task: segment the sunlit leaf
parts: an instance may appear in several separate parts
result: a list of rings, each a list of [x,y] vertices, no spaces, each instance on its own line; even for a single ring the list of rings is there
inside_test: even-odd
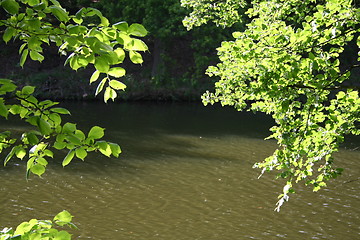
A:
[[[70,111],[64,108],[51,108],[50,111],[61,114],[67,115],[71,115]]]
[[[55,236],[54,240],[71,240],[71,234],[63,230],[58,232],[57,232]]]
[[[17,158],[22,159],[26,156],[26,150],[21,146],[17,146],[15,150],[15,154]]]
[[[127,47],[125,48],[129,50],[140,51],[147,51],[148,49],[147,45],[141,40],[139,39],[132,39],[131,41],[127,43],[125,47]]]
[[[60,226],[64,226],[64,225],[69,223],[71,222],[73,217],[68,211],[64,210],[63,211],[59,213],[54,217],[53,221]]]
[[[117,29],[121,31],[127,32],[128,28],[128,23],[123,21],[124,22],[119,22],[112,25]]]
[[[111,156],[112,152],[110,145],[107,142],[103,141],[99,141],[96,143],[99,148],[99,151],[106,156],[109,157]]]
[[[34,6],[40,3],[40,0],[28,0],[28,4],[31,6]]]
[[[109,83],[110,87],[111,87],[116,90],[124,90],[126,87],[127,86],[123,83],[119,81],[115,80],[111,80]]]
[[[63,128],[62,132],[65,133],[72,133],[76,131],[76,124],[72,123],[65,123],[63,127]]]
[[[87,154],[87,152],[84,148],[80,147],[81,148],[78,148],[75,150],[76,156],[77,157],[82,160],[84,160],[86,158]]]
[[[42,62],[44,60],[44,56],[38,52],[33,50],[31,50],[30,53],[30,57],[32,60]]]
[[[121,152],[121,149],[119,145],[114,143],[109,143],[110,148],[112,153],[115,157],[118,157]]]
[[[126,73],[125,69],[121,67],[112,67],[114,68],[110,68],[110,70],[108,72],[109,75],[117,78],[124,76]]]
[[[21,93],[25,95],[29,95],[33,93],[34,93],[35,87],[31,86],[24,86],[21,91]]]
[[[45,166],[38,164],[34,165],[30,168],[30,170],[31,172],[39,176],[41,176],[45,171]]]
[[[99,72],[106,73],[108,72],[110,67],[109,64],[109,63],[106,58],[102,56],[99,56],[95,58],[95,63],[94,65],[95,67]]]
[[[103,78],[102,80],[98,85],[96,90],[95,95],[97,95],[102,91],[104,86],[108,79],[107,77]]]
[[[0,79],[1,80],[3,80],[3,83],[0,82],[0,84],[2,84],[0,88],[0,92],[2,91],[7,92],[11,92],[13,91],[18,87],[14,84],[13,84],[11,80],[8,82],[5,81],[8,79]]]
[[[146,36],[148,32],[147,31],[144,26],[140,24],[134,23],[133,25],[132,23],[128,29],[128,33],[131,35],[138,36],[138,37],[142,37]]]
[[[105,90],[104,95],[104,99],[105,103],[110,99],[112,99],[114,101],[116,99],[117,95],[116,91],[110,87],[107,87]]]
[[[90,84],[93,82],[97,81],[98,77],[99,79],[100,73],[97,69],[96,71],[94,71],[90,79]]]
[[[75,152],[72,148],[67,154],[65,157],[62,162],[62,166],[66,166],[67,165],[71,162],[75,155]]]
[[[4,163],[4,167],[6,165],[8,161],[12,158],[15,153],[16,147],[15,148],[14,146],[5,158]]]
[[[98,126],[95,126],[91,128],[88,134],[88,137],[94,139],[99,139],[103,137],[104,135],[104,131],[105,129]]]
[[[118,48],[113,51],[116,53],[116,54],[118,58],[118,61],[121,63],[125,58],[125,52],[122,48]]]
[[[143,59],[140,53],[131,50],[130,52],[129,50],[129,56],[131,61],[136,64],[140,64],[143,63]]]
[[[53,158],[54,155],[52,151],[48,149],[45,149],[44,152],[45,156],[47,156]]]

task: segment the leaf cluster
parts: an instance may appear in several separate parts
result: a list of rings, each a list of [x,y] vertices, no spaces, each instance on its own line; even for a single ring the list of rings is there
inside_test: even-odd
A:
[[[29,221],[23,222],[17,226],[15,230],[11,228],[4,228],[0,233],[0,240],[32,240],[36,239],[49,240],[71,240],[71,235],[67,231],[55,229],[60,226],[60,227],[67,226],[73,228],[77,227],[71,222],[73,217],[70,213],[64,210],[56,215],[52,220],[42,220],[32,219]]]
[[[207,23],[211,21],[215,23],[218,27],[228,27],[234,24],[242,21],[242,15],[247,5],[247,1],[243,0],[181,0],[181,6],[192,10],[190,14],[183,19],[183,25],[189,30],[195,27],[200,26]]]
[[[4,166],[14,157],[22,160],[27,159],[27,177],[32,173],[41,176],[45,171],[48,164],[48,160],[54,156],[54,151],[59,150],[66,150],[67,154],[63,160],[62,165],[66,166],[76,157],[83,161],[88,154],[88,152],[97,151],[108,157],[113,156],[118,157],[121,152],[119,145],[101,140],[104,135],[104,128],[93,126],[87,134],[77,128],[76,124],[68,122],[63,123],[62,116],[71,114],[68,110],[57,106],[58,103],[48,100],[40,101],[32,95],[36,88],[30,86],[26,86],[20,89],[10,80],[6,79],[0,79],[0,116],[7,118],[12,114],[30,125],[30,130],[25,131],[17,136],[11,132],[7,131],[0,133],[0,153],[7,151],[7,155],[4,161]]]
[[[215,93],[206,92],[202,97],[204,105],[219,102],[223,105],[233,106],[238,110],[260,111],[271,115],[277,124],[270,129],[273,133],[269,138],[275,139],[279,146],[272,156],[253,166],[262,169],[262,173],[273,170],[278,171],[278,177],[288,179],[283,191],[279,198],[277,209],[288,199],[290,193],[294,192],[293,183],[303,181],[308,185],[312,185],[314,192],[326,185],[326,181],[341,175],[342,169],[333,167],[333,153],[337,151],[346,134],[359,134],[360,102],[357,83],[349,85],[351,70],[359,65],[346,66],[341,65],[340,56],[351,41],[356,41],[360,47],[359,31],[360,11],[350,0],[306,1],[294,0],[288,1],[273,0],[269,1],[253,1],[253,5],[246,13],[251,22],[247,24],[244,31],[233,32],[233,41],[224,41],[218,49],[220,63],[215,66],[210,66],[207,71],[208,76],[216,76],[220,79],[215,84]]]
[[[106,102],[110,99],[114,100],[117,95],[116,90],[124,90],[126,86],[122,82],[116,79],[125,75],[125,69],[119,66],[124,60],[127,55],[134,64],[140,64],[144,61],[140,53],[148,50],[147,45],[137,37],[143,37],[147,34],[147,30],[141,25],[136,23],[129,26],[126,22],[120,22],[110,25],[109,20],[98,10],[94,8],[82,8],[73,15],[69,14],[56,0],[24,0],[20,1],[16,0],[1,0],[0,4],[7,14],[6,18],[0,19],[0,26],[6,27],[2,38],[6,42],[15,39],[23,42],[19,50],[21,55],[20,62],[20,66],[24,65],[29,56],[32,60],[41,62],[44,60],[43,49],[43,45],[55,44],[59,49],[60,54],[68,56],[65,63],[75,70],[92,65],[97,69],[90,82],[91,83],[97,80],[97,74],[102,74],[106,76],[99,82],[96,95],[104,90],[104,101]],[[90,18],[95,16],[99,18],[99,24],[86,24],[86,18]]]

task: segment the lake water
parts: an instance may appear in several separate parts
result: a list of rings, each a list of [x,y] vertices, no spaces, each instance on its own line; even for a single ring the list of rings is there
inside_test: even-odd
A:
[[[296,186],[297,193],[290,196],[290,201],[284,205],[279,213],[273,211],[284,181],[274,179],[274,173],[268,173],[258,180],[259,169],[252,169],[253,164],[272,154],[277,145],[272,141],[264,141],[272,122],[263,115],[248,113],[239,113],[232,109],[217,107],[204,107],[199,103],[183,104],[126,104],[70,103],[66,106],[73,114],[70,121],[78,123],[78,127],[86,129],[95,124],[106,128],[107,140],[119,143],[123,151],[119,159],[111,159],[95,154],[88,157],[85,162],[75,160],[65,168],[61,168],[61,158],[53,160],[43,178],[32,176],[29,181],[25,181],[25,165],[19,161],[12,161],[9,166],[0,168],[1,193],[0,198],[0,227],[13,226],[31,218],[48,219],[64,209],[72,213],[79,230],[70,230],[75,239],[121,240],[198,240],[277,239],[336,239],[349,240],[360,239],[360,224],[359,169],[360,151],[355,150],[360,143],[355,141],[336,155],[337,166],[345,168],[344,174],[318,193],[313,193],[310,188]],[[12,123],[2,123],[2,128],[20,129],[25,127]]]

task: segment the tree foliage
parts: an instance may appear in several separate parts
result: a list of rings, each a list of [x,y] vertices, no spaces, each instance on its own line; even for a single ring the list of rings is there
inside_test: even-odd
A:
[[[189,15],[184,18],[183,23],[185,27],[189,30],[193,28],[207,23],[210,21],[214,22],[218,26],[223,27],[227,27],[242,21],[242,15],[243,11],[247,5],[247,1],[243,0],[186,0],[181,0],[181,6],[192,9],[192,11]]]
[[[64,210],[56,215],[52,220],[42,220],[32,219],[29,221],[24,222],[18,225],[15,230],[11,228],[4,228],[0,233],[0,240],[32,240],[36,239],[57,240],[71,240],[71,235],[67,231],[61,230],[60,231],[55,227],[59,227],[68,226],[73,228],[77,227],[71,222],[73,216],[68,212]]]
[[[100,11],[94,8],[82,8],[75,15],[71,15],[56,1],[24,0],[20,1],[10,0],[2,0],[0,4],[6,14],[4,18],[0,20],[0,25],[5,29],[2,36],[5,42],[15,39],[23,42],[19,50],[20,56],[20,65],[23,66],[29,55],[32,60],[41,62],[44,58],[42,54],[44,49],[43,45],[52,43],[59,47],[59,52],[68,56],[65,63],[75,70],[88,65],[93,65],[95,70],[90,79],[90,83],[99,81],[95,94],[98,94],[104,90],[104,101],[115,99],[117,95],[116,91],[125,89],[125,84],[116,79],[125,75],[125,69],[119,66],[127,55],[133,63],[138,64],[143,62],[139,51],[146,51],[147,47],[144,42],[133,36],[140,37],[147,35],[146,29],[141,24],[133,24],[129,26],[126,22],[119,22],[110,26],[108,19],[104,17]],[[5,166],[11,158],[27,159],[27,174],[32,173],[42,176],[48,163],[47,159],[53,157],[53,151],[67,149],[68,152],[61,165],[66,166],[75,156],[83,161],[89,151],[98,151],[108,157],[112,155],[117,157],[121,152],[120,147],[116,144],[100,140],[104,135],[104,129],[97,126],[92,127],[87,135],[78,129],[74,123],[62,122],[62,115],[71,114],[68,110],[55,106],[59,103],[47,100],[40,101],[33,96],[35,87],[30,86],[18,87],[11,79],[0,79],[0,115],[7,119],[9,115],[15,115],[35,128],[15,136],[9,130],[0,134],[0,152],[10,149],[4,161]],[[83,24],[85,18],[95,16],[99,19],[98,24]]]
[[[276,210],[289,198],[289,193],[294,192],[293,184],[302,181],[307,185],[312,185],[315,192],[326,185],[326,181],[341,175],[342,169],[333,167],[334,158],[332,153],[337,152],[346,135],[351,134],[360,135],[359,125],[360,117],[359,79],[350,79],[352,71],[359,66],[359,61],[349,64],[342,64],[344,50],[351,44],[360,46],[360,10],[352,0],[292,0],[288,1],[276,0],[265,1],[253,0],[244,17],[250,19],[244,31],[233,32],[234,41],[224,41],[218,49],[220,63],[207,69],[207,75],[219,77],[215,85],[215,93],[206,92],[202,97],[204,105],[219,102],[223,105],[230,105],[239,110],[260,111],[271,115],[277,124],[270,129],[273,133],[269,138],[276,139],[279,147],[273,154],[262,162],[256,163],[254,167],[262,169],[262,173],[272,170],[278,170],[278,177],[285,178],[287,182],[279,199]],[[244,1],[192,1],[182,0],[183,5],[192,7],[194,11],[184,21],[188,28],[199,25],[204,22],[197,17],[199,12],[208,16],[218,16],[227,25],[233,24],[234,13],[219,12],[217,8],[210,8],[205,4],[233,4],[232,10],[243,6]],[[358,56],[358,50],[351,53]]]
[[[145,95],[153,93],[153,98],[178,99],[194,99],[198,100],[201,93],[212,86],[211,79],[203,74],[209,63],[215,63],[217,58],[215,49],[221,42],[231,36],[231,29],[219,29],[213,23],[190,32],[185,29],[182,24],[183,17],[190,11],[180,6],[180,0],[169,0],[165,1],[159,0],[102,0],[98,1],[84,0],[72,0],[66,2],[74,8],[77,6],[92,6],[98,9],[111,20],[115,22],[121,19],[128,21],[133,21],[138,22],[145,26],[149,33],[146,37],[145,40],[149,47],[150,54],[146,56],[146,61],[141,67],[141,72],[136,69],[129,68],[129,88],[135,92],[146,91]],[[131,95],[131,90],[126,92]],[[166,96],[156,96],[157,94]]]
[[[117,90],[124,90],[127,86],[117,79],[124,76],[126,72],[120,65],[127,55],[134,64],[141,64],[143,60],[140,53],[147,50],[146,44],[138,38],[147,35],[147,30],[141,25],[136,23],[129,25],[125,22],[120,22],[110,25],[108,19],[104,17],[100,11],[94,8],[82,8],[72,16],[55,0],[0,0],[0,27],[3,41],[8,42],[13,39],[22,42],[19,50],[21,67],[29,57],[31,60],[43,62],[45,45],[55,44],[59,48],[59,53],[68,56],[65,62],[74,70],[93,65],[95,70],[90,79],[90,83],[99,82],[95,94],[103,92],[105,103],[110,99],[114,100],[117,95]],[[40,176],[45,172],[49,159],[53,158],[56,150],[66,151],[67,153],[62,162],[63,167],[67,165],[76,157],[83,160],[87,157],[88,152],[97,151],[108,157],[113,156],[118,157],[121,152],[120,145],[102,140],[105,129],[94,125],[87,133],[77,128],[75,123],[63,122],[63,116],[71,114],[68,110],[57,106],[58,103],[48,100],[39,100],[34,95],[35,86],[18,86],[10,79],[0,78],[0,116],[8,120],[16,117],[31,126],[23,132],[4,131],[0,133],[0,153],[7,153],[4,162],[5,166],[12,158],[27,159],[26,178],[28,178],[30,173]],[[71,239],[71,235],[65,231],[58,231],[53,227],[57,226],[71,225],[72,216],[68,212],[64,211],[55,216],[54,221],[33,219],[20,225],[14,230],[6,228],[0,232],[0,239],[60,239],[64,240]],[[95,17],[99,20],[95,23],[92,18],[90,22],[86,23],[89,17]]]
[[[68,56],[65,63],[75,70],[92,65],[95,67],[95,71],[90,80],[90,83],[97,81],[99,82],[95,95],[104,92],[104,101],[113,100],[117,97],[117,90],[124,90],[126,85],[116,79],[125,75],[125,69],[117,65],[122,63],[127,55],[132,62],[136,64],[141,64],[144,60],[139,52],[148,50],[147,45],[136,37],[142,37],[147,34],[147,30],[140,24],[131,24],[130,26],[125,22],[118,22],[111,25],[106,17],[98,10],[94,8],[82,8],[73,15],[71,15],[55,0],[30,0],[26,1],[2,0],[1,5],[6,13],[6,17],[0,20],[0,26],[6,27],[3,34],[3,39],[6,43],[13,38],[23,42],[19,50],[21,55],[20,64],[22,67],[29,56],[33,61],[44,61],[43,50],[43,45],[52,43],[59,47],[59,53]],[[97,23],[86,24],[88,18],[92,19],[97,16]]]

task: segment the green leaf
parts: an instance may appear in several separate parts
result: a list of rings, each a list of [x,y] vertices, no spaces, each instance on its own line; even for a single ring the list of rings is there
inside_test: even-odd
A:
[[[72,18],[75,23],[78,24],[80,24],[84,21],[82,20],[84,19],[75,17],[73,18]]]
[[[143,61],[141,54],[140,54],[137,52],[130,50],[129,52],[129,56],[131,61],[136,64],[140,64],[144,62]]]
[[[24,50],[27,45],[27,43],[25,43],[21,45],[19,49],[19,54],[21,54],[23,50]]]
[[[42,62],[44,60],[44,56],[37,51],[31,50],[30,51],[30,57],[32,60]]]
[[[30,132],[26,134],[26,137],[30,145],[35,145],[39,143],[39,140],[35,134],[35,133]]]
[[[48,122],[41,118],[38,118],[37,121],[37,126],[38,126],[41,133],[46,136],[50,135],[50,134],[52,131],[50,124]]]
[[[86,138],[84,133],[80,130],[76,130],[75,132],[75,136],[79,139],[81,140],[85,140],[85,138]]]
[[[81,147],[79,148],[78,148],[75,150],[76,156],[77,157],[82,160],[83,160],[85,159],[87,155],[87,151],[82,147]]]
[[[1,88],[0,86],[0,91],[9,92],[14,92],[12,91],[16,90],[17,86],[14,84],[13,84],[11,80],[5,79],[0,79],[0,84],[2,84]]]
[[[6,28],[6,29],[3,34],[3,39],[6,44],[14,35],[15,35],[16,31],[17,30],[11,27],[10,27]]]
[[[25,95],[29,95],[33,93],[34,93],[35,87],[31,86],[24,86],[21,91],[21,93]]]
[[[108,72],[110,67],[108,62],[106,58],[102,56],[99,56],[95,58],[95,62],[94,65],[95,67],[99,72],[106,73]]]
[[[119,30],[125,32],[127,32],[128,28],[128,23],[124,21],[123,21],[121,22],[120,22],[113,24],[113,28],[114,27]]]
[[[26,150],[21,146],[17,146],[17,148],[15,150],[15,154],[17,158],[22,159],[26,156]]]
[[[110,146],[107,142],[103,141],[99,141],[96,143],[98,147],[100,152],[104,155],[108,157],[110,157],[112,153],[111,147]]]
[[[76,131],[76,124],[70,123],[65,123],[63,127],[63,128],[62,132],[65,133],[72,133]]]
[[[73,55],[69,60],[69,64],[72,69],[76,71],[77,71],[77,69],[81,68],[81,66],[78,62],[78,57],[77,55]]]
[[[28,0],[28,4],[31,6],[34,6],[40,3],[40,0]]]
[[[117,56],[118,57],[118,61],[119,63],[123,62],[123,61],[125,58],[125,52],[122,48],[118,48],[114,50],[114,52]]]
[[[53,158],[54,155],[52,151],[48,149],[45,149],[44,152],[45,156],[47,156]]]
[[[129,50],[140,51],[147,51],[148,49],[147,45],[141,40],[137,39],[132,39],[131,41],[126,44],[125,48]]]
[[[63,22],[67,22],[69,20],[69,16],[67,12],[62,8],[61,7],[56,5],[51,5],[53,6],[49,6],[49,8],[52,13],[59,21]]]
[[[90,79],[90,84],[96,81],[97,81],[98,77],[99,79],[100,73],[97,69],[96,71],[94,71]]]
[[[69,134],[66,136],[66,140],[68,140],[68,142],[74,145],[80,145],[81,143],[81,139],[80,139],[74,134]]]
[[[114,101],[117,96],[117,94],[115,90],[110,87],[107,87],[104,94],[104,100],[105,104],[109,99],[112,99]]]
[[[31,36],[28,40],[28,47],[31,51],[32,50],[40,52],[41,50],[41,46],[42,42],[41,42],[39,37],[37,36]]]
[[[116,90],[125,90],[126,86],[125,84],[119,81],[115,80],[111,80],[109,83],[110,87],[111,87]]]
[[[66,147],[66,143],[65,142],[57,141],[56,141],[53,146],[54,148],[60,150],[65,148]]]
[[[59,213],[55,216],[53,220],[57,225],[62,226],[71,222],[73,217],[68,211],[64,210],[63,211]]]
[[[4,167],[6,165],[8,161],[12,158],[15,153],[16,147],[15,148],[14,146],[5,158],[4,163]]]
[[[122,152],[120,146],[118,144],[112,143],[108,143],[110,147],[112,154],[116,157],[118,157],[121,152]]]
[[[131,24],[127,32],[131,35],[138,36],[138,37],[142,37],[146,36],[148,32],[147,31],[144,26],[140,24],[134,23],[135,24]]]
[[[6,11],[10,14],[14,15],[18,13],[20,8],[19,4],[14,0],[3,0],[1,3],[1,5],[5,10]]]
[[[103,137],[104,135],[104,128],[102,128],[98,126],[95,126],[91,128],[88,134],[88,137],[94,139],[99,139]]]
[[[36,159],[36,162],[41,165],[43,166],[47,166],[48,164],[47,160],[45,158],[41,157],[40,157]]]
[[[96,96],[102,91],[104,86],[108,79],[107,77],[103,78],[102,80],[98,85],[96,90],[95,95]]]
[[[28,55],[29,51],[28,49],[25,49],[22,53],[20,60],[20,66],[23,67]]]
[[[62,165],[63,167],[67,165],[71,162],[75,155],[75,153],[74,149],[71,149],[68,153],[63,160]]]
[[[96,14],[100,19],[102,27],[103,26],[107,27],[109,24],[109,22],[107,18],[105,18],[99,10],[94,8],[86,8],[89,10],[88,15],[90,16]]]
[[[9,111],[7,107],[5,105],[3,99],[0,99],[0,115],[6,118],[7,118]]]
[[[57,232],[54,238],[54,240],[71,240],[71,234],[63,230],[58,232]]]
[[[114,67],[112,68],[108,71],[108,73],[109,75],[117,78],[124,76],[126,73],[125,69],[121,67]]]
[[[34,165],[30,168],[30,170],[31,172],[39,176],[41,176],[45,171],[45,166],[38,164]]]
[[[59,108],[59,107],[57,108],[51,108],[50,111],[61,114],[67,115],[71,115],[70,111],[64,108]]]

